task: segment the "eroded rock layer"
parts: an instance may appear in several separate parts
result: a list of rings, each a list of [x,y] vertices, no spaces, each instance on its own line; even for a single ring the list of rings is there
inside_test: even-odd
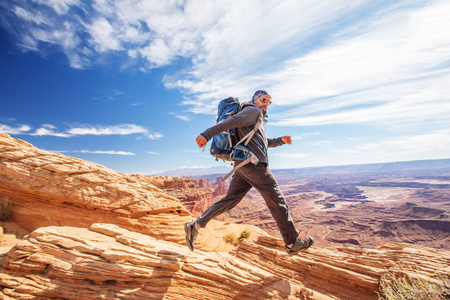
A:
[[[33,296],[49,299],[53,298],[76,299],[242,299],[246,297],[253,299],[294,299],[303,294],[307,295],[312,293],[298,283],[290,282],[286,279],[225,253],[190,252],[186,247],[129,231],[110,224],[94,224],[91,229],[67,227],[47,227],[36,230],[26,239],[21,242],[6,256],[0,276],[0,283],[3,287],[3,297],[10,297],[14,299],[29,299]]]
[[[131,230],[151,235],[161,239],[177,242],[183,242],[184,238],[179,232],[185,222],[192,219],[190,212],[181,204],[179,200],[163,192],[155,186],[148,183],[139,181],[135,177],[119,173],[97,164],[57,153],[41,150],[23,141],[11,137],[0,132],[0,196],[12,199],[14,206],[14,220],[25,229],[31,231],[40,227],[53,225],[64,226],[89,227],[96,222],[112,223]]]
[[[282,240],[262,234],[256,242],[244,242],[232,253],[207,252],[198,250],[191,252],[184,246],[161,240],[124,229],[112,224],[93,224],[90,229],[70,227],[44,227],[33,232],[8,253],[3,262],[0,277],[3,299],[30,299],[36,297],[42,299],[220,299],[379,299],[376,294],[381,276],[387,271],[404,272],[409,269],[414,275],[429,278],[439,272],[443,274],[450,272],[450,256],[448,252],[424,247],[393,243],[373,249],[342,248],[334,249],[312,248],[298,255],[290,257],[282,249]]]

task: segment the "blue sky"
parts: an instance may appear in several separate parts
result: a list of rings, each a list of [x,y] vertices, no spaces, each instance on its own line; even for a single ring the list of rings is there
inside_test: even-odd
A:
[[[450,140],[450,17],[450,1],[213,1],[199,0],[173,1],[105,0],[89,1],[73,0],[12,0],[0,2],[0,130],[41,148],[96,162],[123,173],[153,174],[180,168],[205,168],[224,165],[196,147],[195,136],[214,123],[217,104],[223,97],[234,96],[246,102],[257,89],[265,89],[273,96],[273,103],[269,109],[268,136],[292,135],[294,144],[270,149],[271,169],[449,158]]]

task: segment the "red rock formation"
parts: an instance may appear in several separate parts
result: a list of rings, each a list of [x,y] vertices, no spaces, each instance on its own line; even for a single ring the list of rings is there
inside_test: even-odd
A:
[[[226,184],[220,179],[223,177],[218,177],[214,186],[212,188],[209,179],[202,178],[200,179],[195,179],[187,177],[159,176],[151,176],[133,175],[141,181],[147,182],[160,188],[170,195],[179,199],[184,206],[196,217],[200,216],[207,208],[226,194]],[[229,216],[226,214],[215,219],[219,220],[226,220]]]
[[[256,243],[244,242],[233,253],[220,253],[199,251],[191,252],[186,247],[126,230],[112,224],[93,224],[90,229],[70,227],[44,227],[33,232],[8,253],[3,262],[0,277],[0,284],[3,288],[0,295],[4,299],[88,299],[303,299],[329,300],[334,299],[357,299],[374,300],[379,298],[376,293],[381,276],[388,271],[402,273],[407,267],[412,275],[431,279],[437,269],[442,275],[450,270],[449,252],[424,247],[393,243],[374,249],[341,248],[337,249],[312,248],[296,256],[289,257],[283,250],[282,240],[267,236],[261,235]]]
[[[226,194],[227,193],[227,189],[225,184],[222,180],[223,177],[217,177],[215,185],[215,189],[213,193],[213,196],[221,196]]]
[[[183,227],[185,221],[192,219],[190,212],[175,198],[164,193],[153,185],[138,180],[134,177],[119,173],[94,163],[56,153],[41,150],[25,142],[0,133],[0,196],[10,198],[14,204],[14,214],[13,219],[24,228],[31,231],[40,227],[53,225],[64,226],[90,227],[95,222],[113,223],[132,230],[152,235],[159,238],[182,243],[185,237],[179,235],[179,229]]]

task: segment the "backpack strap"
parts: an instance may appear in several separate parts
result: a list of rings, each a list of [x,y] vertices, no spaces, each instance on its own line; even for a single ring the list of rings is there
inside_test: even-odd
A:
[[[236,170],[251,162],[252,163],[256,165],[259,161],[257,157],[251,152],[249,152],[247,159],[246,159],[239,164],[234,166],[234,167],[226,176],[222,178],[222,181],[224,181],[230,177]]]
[[[242,138],[236,145],[237,145],[244,141],[243,145],[246,146],[247,146],[250,141],[251,140],[253,136],[259,128],[263,122],[262,113],[261,113],[253,129]]]
[[[253,136],[262,124],[264,120],[264,117],[262,111],[261,111],[259,115],[258,119],[253,129],[249,132],[238,142],[237,142],[235,146],[239,145],[240,143],[244,142],[243,145],[246,146],[248,145]],[[253,106],[258,106],[252,103],[244,103],[242,106],[242,108],[246,106],[252,105]]]

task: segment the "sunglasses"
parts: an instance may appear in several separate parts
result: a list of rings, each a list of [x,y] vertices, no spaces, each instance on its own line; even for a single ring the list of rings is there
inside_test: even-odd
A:
[[[272,103],[271,100],[265,99],[267,98],[259,97],[260,100],[264,103],[268,103],[270,105]]]

